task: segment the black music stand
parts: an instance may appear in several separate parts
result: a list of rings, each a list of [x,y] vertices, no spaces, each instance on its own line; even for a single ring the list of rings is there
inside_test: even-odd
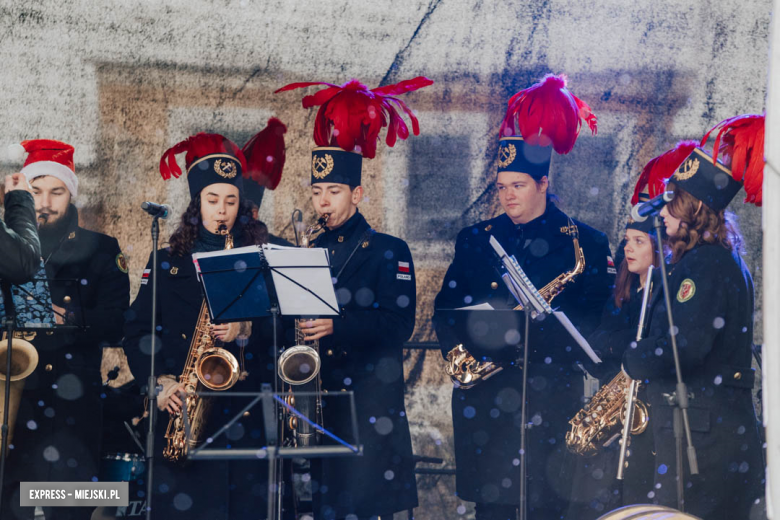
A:
[[[9,424],[9,406],[11,385],[13,381],[12,364],[14,335],[18,332],[26,333],[33,332],[60,332],[86,329],[82,308],[80,325],[70,324],[73,313],[67,307],[64,314],[54,311],[49,284],[52,280],[47,279],[43,261],[34,280],[21,285],[13,285],[0,281],[0,331],[6,331],[8,345],[6,357],[3,411],[0,450],[0,512],[2,507],[5,483],[5,471],[10,433]],[[64,324],[56,325],[55,313],[64,320]],[[37,365],[37,353],[33,362]],[[82,300],[78,297],[79,306]]]
[[[277,325],[279,317],[306,317],[339,316],[338,305],[331,276],[327,251],[320,248],[292,248],[264,245],[192,255],[212,319],[222,322],[250,320],[254,318],[273,316],[274,367],[278,366],[278,336]],[[362,455],[357,426],[353,392],[340,392],[329,396],[350,399],[352,443],[347,442],[325,429],[322,425],[310,424],[339,445],[331,446],[281,447],[278,430],[281,407],[300,420],[310,422],[308,418],[286,402],[285,397],[292,394],[279,392],[277,376],[273,392],[268,384],[264,384],[262,392],[199,392],[200,397],[249,397],[253,399],[203,444],[189,452],[188,460],[242,460],[263,458],[269,461],[268,520],[281,514],[279,497],[280,489],[275,487],[278,477],[278,463],[284,459],[333,457]],[[257,403],[261,403],[267,446],[241,449],[206,449]],[[189,443],[189,420],[183,407],[186,435]],[[317,395],[316,392],[295,392],[298,397]]]

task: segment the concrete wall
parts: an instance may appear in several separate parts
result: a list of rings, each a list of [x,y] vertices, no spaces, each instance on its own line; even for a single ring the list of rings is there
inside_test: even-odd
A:
[[[698,137],[715,122],[738,113],[759,112],[764,108],[771,0],[709,0],[693,2],[662,0],[543,1],[455,0],[338,1],[72,0],[50,1],[6,0],[0,5],[0,144],[41,137],[61,139],[76,146],[76,163],[82,186],[78,202],[84,226],[117,236],[130,262],[134,294],[149,253],[148,220],[137,208],[143,200],[167,202],[178,212],[186,206],[186,181],[162,182],[156,167],[163,150],[196,131],[216,131],[241,142],[262,127],[271,114],[288,124],[288,164],[280,187],[263,200],[260,216],[274,232],[290,238],[289,216],[294,207],[303,208],[308,220],[313,214],[306,190],[314,113],[300,109],[300,93],[273,95],[272,90],[292,81],[319,80],[340,83],[355,76],[373,87],[424,74],[436,81],[434,86],[406,97],[421,119],[422,134],[389,150],[383,144],[377,158],[363,166],[367,198],[360,207],[375,228],[406,238],[412,248],[418,273],[418,324],[414,340],[434,340],[429,323],[433,299],[452,254],[454,237],[460,227],[497,214],[497,198],[493,187],[498,126],[508,98],[549,71],[568,73],[572,91],[591,104],[599,119],[599,136],[584,135],[571,154],[553,160],[552,184],[570,215],[606,232],[616,246],[626,218],[632,184],[644,163],[682,138]],[[409,408],[417,453],[444,458],[452,465],[449,389],[438,353],[413,350],[406,356]],[[417,518],[451,518],[471,512],[453,497],[452,477],[419,477],[422,504]],[[740,217],[756,287],[761,287],[760,210],[735,201],[733,208]],[[5,160],[2,174],[19,169]]]

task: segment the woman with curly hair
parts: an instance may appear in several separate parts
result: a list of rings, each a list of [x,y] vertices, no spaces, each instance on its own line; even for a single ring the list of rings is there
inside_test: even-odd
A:
[[[234,247],[262,244],[268,242],[268,230],[252,216],[252,204],[243,197],[243,178],[253,173],[252,146],[247,147],[247,156],[230,140],[216,134],[197,134],[169,149],[161,159],[161,173],[165,179],[182,174],[175,160],[175,154],[185,152],[191,200],[169,242],[169,247],[157,251],[157,329],[156,372],[158,388],[157,407],[160,411],[156,426],[153,510],[155,518],[177,518],[218,520],[249,517],[255,518],[267,491],[264,468],[258,461],[190,461],[185,465],[162,457],[168,441],[164,436],[170,420],[181,416],[186,394],[184,382],[178,381],[188,356],[203,300],[192,257],[193,253],[224,250],[230,235]],[[239,378],[230,391],[250,392],[259,391],[262,382],[273,382],[273,372],[268,351],[271,343],[269,318],[250,322],[210,325],[210,332],[217,346],[229,351],[239,363]],[[145,384],[149,377],[152,259],[150,255],[137,298],[130,308],[125,331],[124,347],[130,368],[141,385]],[[213,441],[213,447],[253,447],[262,444],[260,410],[256,409],[237,420],[227,432]],[[211,397],[211,413],[207,412],[204,440],[240,412],[249,401],[238,398]],[[283,139],[280,156],[261,150],[264,166],[276,162],[279,175],[283,162]],[[267,140],[282,139],[277,125],[271,121]]]
[[[726,207],[744,184],[750,199],[755,173],[763,168],[763,117],[743,116],[722,122],[712,157],[699,148],[693,148],[672,177],[668,187],[674,191],[674,199],[661,212],[668,237],[666,244],[671,254],[668,276],[673,330],[669,329],[661,279],[655,279],[647,336],[627,349],[623,357],[624,368],[630,377],[645,382],[654,444],[654,477],[640,493],[649,502],[674,507],[678,504],[677,469],[681,463],[685,511],[708,520],[757,518],[761,507],[764,472],[761,442],[752,400],[754,374],[751,367],[752,355],[754,294],[752,278],[740,254],[742,240],[735,222]],[[675,393],[677,381],[670,334],[675,334],[682,376],[692,396],[688,410],[692,442],[698,454],[698,475],[691,475],[684,445],[682,460],[677,461],[672,408],[667,397]],[[719,152],[724,159],[725,165],[716,160]]]

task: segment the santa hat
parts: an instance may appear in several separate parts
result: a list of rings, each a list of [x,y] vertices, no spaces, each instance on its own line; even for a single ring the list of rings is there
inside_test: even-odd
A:
[[[28,182],[38,177],[45,176],[55,177],[64,183],[74,199],[78,194],[78,179],[75,173],[75,168],[73,158],[74,149],[71,145],[55,140],[38,139],[24,141],[19,145],[10,145],[8,154],[13,158],[27,156],[20,173],[24,174]]]
[[[548,74],[539,82],[515,94],[508,102],[508,111],[501,125],[498,158],[498,171],[525,173],[538,180],[547,175],[553,150],[560,154],[567,154],[572,150],[581,129],[584,120],[594,136],[597,132],[597,119],[587,104],[572,94],[567,88],[567,79],[565,75]]]
[[[409,130],[398,109],[407,114],[411,120],[413,135],[419,135],[419,124],[416,117],[406,104],[395,96],[420,89],[433,84],[432,80],[421,76],[392,85],[370,89],[355,78],[340,86],[322,82],[293,83],[279,89],[276,93],[317,85],[324,85],[328,87],[302,99],[303,108],[320,106],[315,122],[314,140],[317,147],[312,152],[311,183],[339,183],[357,187],[361,182],[362,158],[370,159],[375,157],[380,130],[387,126],[386,144],[391,147],[395,145],[397,138],[404,140],[409,136]]]
[[[178,178],[182,172],[176,161],[175,155],[186,152],[185,160],[188,180],[191,197],[195,198],[206,186],[219,183],[231,184],[238,187],[239,193],[243,193],[243,177],[248,176],[246,159],[243,153],[235,143],[221,135],[217,134],[198,133],[178,143],[166,151],[160,159],[160,174],[166,181],[172,177]]]

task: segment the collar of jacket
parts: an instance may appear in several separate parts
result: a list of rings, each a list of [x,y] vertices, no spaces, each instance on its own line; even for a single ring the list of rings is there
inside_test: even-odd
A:
[[[64,242],[75,239],[78,234],[78,224],[79,218],[78,209],[72,204],[70,204],[65,215],[61,221],[56,223],[51,226],[43,226],[38,230],[41,243],[41,252],[44,259],[48,258],[61,247]]]
[[[317,242],[323,244],[329,244],[334,242],[338,242],[338,237],[344,237],[343,242],[348,242],[355,238],[360,236],[369,226],[362,214],[358,210],[357,212],[351,217],[341,226],[335,229],[328,229],[322,234]]]

